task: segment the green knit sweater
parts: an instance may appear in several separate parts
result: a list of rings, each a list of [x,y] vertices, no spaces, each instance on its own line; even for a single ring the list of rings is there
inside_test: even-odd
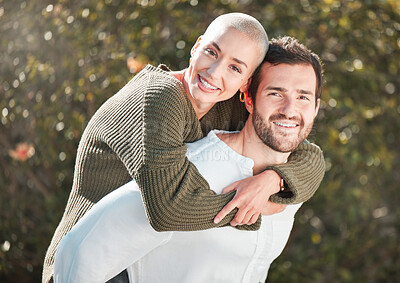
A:
[[[46,255],[43,273],[43,282],[47,282],[52,278],[54,254],[61,239],[90,208],[104,196],[134,178],[140,187],[147,216],[153,228],[158,231],[180,231],[199,230],[228,225],[237,211],[232,212],[217,225],[213,223],[213,218],[233,197],[235,192],[223,195],[216,195],[214,191],[210,190],[208,184],[195,167],[186,157],[186,142],[192,142],[201,138],[212,129],[239,130],[243,127],[248,115],[246,110],[236,96],[227,101],[218,103],[199,121],[181,83],[175,78],[160,68],[148,65],[117,93],[105,102],[93,116],[84,132],[78,148],[72,191],[69,197],[64,214],[56,230]],[[324,163],[321,150],[315,145],[308,143],[301,145],[290,157],[287,164],[270,167],[284,177],[290,189],[285,193],[272,196],[272,201],[280,203],[297,203],[307,201],[317,189],[324,175]],[[253,230],[259,228],[260,220],[253,226],[244,225],[239,228]]]

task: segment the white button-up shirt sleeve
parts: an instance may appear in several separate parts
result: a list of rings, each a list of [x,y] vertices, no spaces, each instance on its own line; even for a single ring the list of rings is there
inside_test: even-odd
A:
[[[149,223],[146,216],[140,193],[135,182],[133,180],[105,197],[88,212],[84,216],[62,240],[59,245],[55,256],[54,271],[54,282],[105,282],[115,276],[156,247],[161,245],[170,239],[172,232],[156,232]],[[120,234],[121,226],[124,231]]]

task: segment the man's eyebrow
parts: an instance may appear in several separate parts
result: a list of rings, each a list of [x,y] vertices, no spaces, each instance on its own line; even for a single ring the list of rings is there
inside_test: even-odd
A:
[[[284,88],[280,87],[277,87],[269,86],[265,89],[268,90],[273,90],[281,92],[287,92],[288,90]]]
[[[277,87],[269,86],[265,89],[268,90],[273,90],[281,92],[287,92],[288,90],[284,88],[280,87]],[[302,89],[297,89],[296,92],[302,94],[311,95],[315,94],[311,91]]]
[[[232,60],[233,60],[239,64],[243,65],[247,68],[248,68],[247,64],[243,61],[237,58],[232,58]],[[221,50],[217,43],[213,41],[211,43],[220,53],[221,51]]]
[[[308,90],[298,89],[297,91],[298,93],[303,94],[313,95],[313,92]]]

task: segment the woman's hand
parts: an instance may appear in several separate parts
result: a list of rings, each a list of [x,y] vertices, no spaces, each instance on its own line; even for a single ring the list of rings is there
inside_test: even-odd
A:
[[[259,174],[236,182],[225,188],[221,193],[227,193],[236,190],[236,193],[234,197],[217,215],[214,220],[214,223],[218,223],[231,211],[236,208],[238,208],[238,212],[236,213],[235,218],[229,223],[233,226],[246,224],[250,225],[255,223],[261,213],[265,215],[272,214],[283,211],[286,206],[272,203],[268,201],[270,196],[278,192],[280,188],[280,182],[281,178],[274,170],[268,170]]]
[[[274,214],[279,213],[285,210],[287,205],[275,203],[268,201],[267,205],[261,210],[261,214],[264,215],[270,215]]]

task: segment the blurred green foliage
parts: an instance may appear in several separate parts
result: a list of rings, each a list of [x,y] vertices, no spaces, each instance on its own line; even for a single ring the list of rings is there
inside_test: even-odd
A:
[[[399,243],[400,221],[400,152],[398,148],[400,140],[400,2],[396,0],[251,1],[243,0],[200,1],[196,0],[86,0],[80,1],[0,0],[0,234],[0,282],[39,282],[44,255],[56,226],[61,217],[71,186],[76,150],[84,127],[97,108],[120,88],[147,63],[164,63],[176,70],[187,66],[191,46],[212,19],[222,13],[239,11],[251,14],[262,22],[270,36],[289,35],[296,37],[321,56],[325,66],[325,84],[320,112],[310,139],[322,147],[326,158],[327,171],[323,183],[314,198],[304,205],[298,213],[292,235],[284,252],[273,264],[267,282],[400,282],[400,247]]]

